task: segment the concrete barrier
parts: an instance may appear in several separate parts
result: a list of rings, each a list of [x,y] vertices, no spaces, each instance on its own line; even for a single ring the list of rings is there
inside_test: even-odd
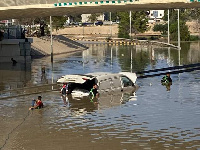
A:
[[[31,43],[34,41],[30,38],[26,40],[24,39],[5,39],[1,41],[0,42],[0,62],[11,62],[11,58],[12,58],[18,62],[30,62],[31,60],[30,51],[31,53]]]

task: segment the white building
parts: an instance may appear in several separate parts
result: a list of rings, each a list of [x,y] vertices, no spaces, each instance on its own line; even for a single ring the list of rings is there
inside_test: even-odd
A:
[[[164,15],[164,10],[150,10],[149,17],[149,23],[161,22],[164,20],[162,19]]]
[[[89,17],[92,15],[90,14],[82,14],[81,17],[82,17],[82,21],[83,23],[86,22],[90,22]],[[104,21],[104,14],[102,13],[103,14],[99,16],[98,15],[97,20]]]

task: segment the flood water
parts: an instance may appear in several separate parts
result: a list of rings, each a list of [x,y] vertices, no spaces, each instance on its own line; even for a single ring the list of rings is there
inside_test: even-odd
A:
[[[69,56],[63,55],[54,56],[54,61],[52,65],[49,57],[34,60],[29,64],[17,64],[13,66],[9,63],[0,63],[0,120],[0,149],[5,150],[56,150],[65,150],[69,149],[76,150],[81,149],[86,150],[119,149],[123,150],[142,149],[193,149],[195,150],[200,149],[200,70],[175,74],[170,74],[173,82],[170,88],[161,85],[160,81],[163,76],[157,76],[145,78],[138,78],[137,83],[140,87],[134,96],[120,93],[116,96],[110,95],[103,99],[99,98],[99,103],[94,103],[89,100],[74,99],[66,104],[60,96],[59,89],[55,84],[57,79],[63,75],[68,74],[81,74],[93,72],[111,72],[116,73],[122,71],[135,72],[181,65],[200,63],[200,43],[181,43],[181,52],[175,49],[150,46],[140,46],[88,45],[90,48],[86,51],[73,54]],[[32,99],[36,97],[41,94],[45,107],[44,109],[29,111]],[[45,66],[46,72],[42,73],[41,68]]]

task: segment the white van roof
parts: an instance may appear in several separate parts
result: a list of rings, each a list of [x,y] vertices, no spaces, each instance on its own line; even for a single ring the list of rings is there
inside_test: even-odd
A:
[[[59,79],[58,79],[57,83],[78,83],[82,84],[86,82],[87,80],[91,80],[95,78],[100,82],[110,78],[111,79],[119,78],[120,76],[124,75],[128,77],[128,78],[132,80],[133,84],[134,82],[135,84],[137,77],[135,73],[125,72],[116,73],[102,72],[97,72],[93,73],[89,73],[84,75],[82,74],[67,75],[63,76]]]
[[[77,75],[68,75],[62,76],[59,80],[58,78],[57,83],[77,83],[84,84],[82,83],[86,82],[86,80],[91,80],[95,77],[92,76],[79,74],[75,74]]]
[[[95,77],[98,81],[99,82],[104,81],[102,80],[110,79],[108,78],[112,79],[116,77],[117,78],[122,75],[119,74],[117,73],[101,72],[97,72],[95,73],[90,73],[87,75],[91,75]]]
[[[134,84],[136,83],[136,79],[137,79],[136,73],[126,72],[120,72],[119,74],[127,76]]]

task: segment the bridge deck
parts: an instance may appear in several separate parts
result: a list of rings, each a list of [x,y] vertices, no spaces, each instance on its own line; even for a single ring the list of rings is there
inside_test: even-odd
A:
[[[29,1],[25,0],[9,0],[11,1],[2,0],[0,3],[0,20],[6,19],[23,18],[38,17],[38,16],[42,17],[49,16],[58,16],[68,14],[77,14],[90,13],[109,12],[107,11],[113,12],[117,11],[138,10],[156,10],[174,8],[174,9],[181,8],[200,8],[200,0],[165,0],[166,1],[160,0],[107,0],[97,1],[91,0],[93,1],[81,0],[71,0],[67,1],[63,0],[48,0],[50,1],[42,0]]]

